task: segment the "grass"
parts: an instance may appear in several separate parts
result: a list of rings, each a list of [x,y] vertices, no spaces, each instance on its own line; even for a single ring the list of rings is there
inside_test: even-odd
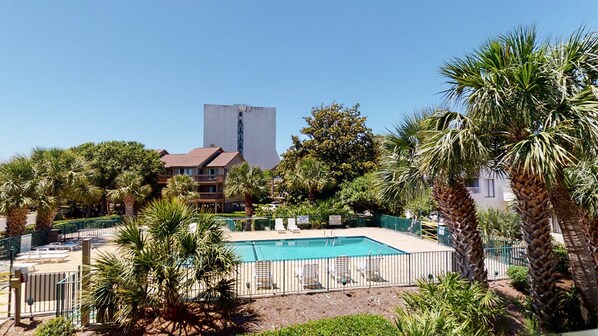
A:
[[[381,316],[365,314],[358,314],[360,315],[342,316],[333,318],[329,318],[291,326],[280,329],[281,330],[263,332],[256,335],[267,336],[325,336],[340,335],[382,336],[399,335],[396,327],[390,322]]]

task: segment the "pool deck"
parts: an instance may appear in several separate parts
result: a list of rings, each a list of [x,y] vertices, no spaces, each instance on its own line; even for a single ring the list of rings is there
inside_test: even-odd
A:
[[[450,251],[454,249],[432,242],[428,241],[403,233],[388,229],[380,228],[348,228],[350,229],[316,230],[302,230],[296,233],[289,232],[283,233],[279,233],[275,231],[261,231],[227,232],[227,240],[232,241],[270,240],[285,239],[312,238],[335,237],[347,237],[364,236],[396,248],[408,253],[417,252]]]

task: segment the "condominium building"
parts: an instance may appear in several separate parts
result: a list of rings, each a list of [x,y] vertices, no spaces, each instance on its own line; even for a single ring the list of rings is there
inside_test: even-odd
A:
[[[251,165],[258,166],[264,169],[272,169],[280,160],[276,148],[276,107],[260,107],[245,105],[222,105],[204,104],[204,126],[203,139],[204,147],[217,146],[221,147],[226,151],[241,153],[244,159]]]
[[[166,173],[158,177],[158,183],[164,187],[172,176],[179,175],[186,175],[191,176],[198,185],[197,190],[200,197],[193,202],[199,207],[205,210],[216,212],[230,211],[239,206],[234,205],[240,203],[240,199],[229,199],[224,196],[224,188],[226,176],[231,167],[245,161],[239,152],[226,152],[220,147],[209,147],[207,148],[196,148],[185,154],[171,154],[164,150],[158,150],[165,165]]]

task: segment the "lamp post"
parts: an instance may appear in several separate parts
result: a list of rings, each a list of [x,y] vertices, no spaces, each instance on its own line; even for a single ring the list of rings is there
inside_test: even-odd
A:
[[[27,304],[29,305],[30,311],[30,321],[33,321],[32,306],[34,303],[34,299],[31,297],[30,296],[27,300]]]
[[[250,290],[251,284],[248,280],[245,285],[246,285],[247,290],[248,290],[249,294],[250,302],[251,300],[251,292]]]
[[[343,286],[343,294],[345,291],[345,287],[347,284],[347,279],[346,277],[342,277],[341,280],[341,282]]]

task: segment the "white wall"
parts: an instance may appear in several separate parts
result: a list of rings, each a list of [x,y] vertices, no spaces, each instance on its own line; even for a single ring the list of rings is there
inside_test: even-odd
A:
[[[276,150],[276,109],[272,107],[249,107],[243,114],[243,123],[244,133],[243,144],[243,157],[249,164],[258,166],[264,169],[269,169],[275,166],[280,160]],[[239,105],[220,105],[204,104],[204,148],[213,145],[220,146],[226,151],[238,151],[237,144],[237,132]]]
[[[476,204],[479,209],[483,209],[491,207],[504,209],[510,201],[514,199],[510,186],[510,182],[507,178],[483,171],[480,174],[478,178],[479,184],[479,188],[468,188],[472,197],[476,203]],[[489,193],[488,186],[485,179],[490,179],[494,180],[494,197],[491,197],[492,193]]]

